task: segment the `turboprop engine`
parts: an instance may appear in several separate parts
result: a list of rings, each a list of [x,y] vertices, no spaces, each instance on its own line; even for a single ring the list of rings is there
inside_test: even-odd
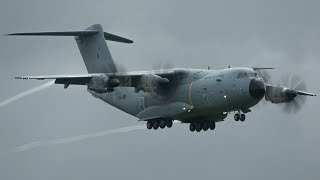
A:
[[[90,81],[88,85],[88,89],[96,92],[99,93],[113,92],[115,87],[119,86],[120,82],[118,79],[111,79],[107,76],[93,76]]]
[[[265,94],[265,98],[266,100],[276,104],[282,104],[284,112],[290,113],[299,111],[302,107],[304,103],[306,100],[306,96],[317,96],[314,94],[303,91],[306,90],[306,84],[301,81],[297,83],[293,81],[293,82],[289,84],[291,85],[292,83],[294,88],[279,86],[267,86],[267,89]],[[300,89],[298,90],[295,89]]]
[[[163,78],[157,75],[151,74],[143,74],[142,76],[141,74],[140,80],[138,84],[138,86],[136,86],[136,92],[138,92],[141,90],[145,92],[151,93],[155,93],[160,96],[165,95],[169,87],[169,82],[170,82],[167,78]]]
[[[271,86],[273,87],[269,87],[268,90],[265,95],[265,99],[268,101],[271,101],[273,103],[283,103],[292,101],[298,94],[299,92],[296,91],[285,87],[279,86]]]

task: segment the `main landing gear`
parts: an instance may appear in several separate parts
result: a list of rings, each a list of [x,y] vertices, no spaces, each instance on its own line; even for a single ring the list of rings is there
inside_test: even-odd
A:
[[[238,114],[237,112],[234,116],[234,120],[236,121],[240,121],[239,120],[243,122],[243,120],[244,122],[246,118],[245,114],[240,114],[240,110]]]
[[[160,127],[162,129],[164,129],[166,127],[171,128],[173,124],[173,121],[171,120],[165,119],[161,119],[163,120],[157,120],[151,121],[151,120],[147,122],[146,127],[147,125],[147,129],[152,129],[152,128],[156,130],[157,129]]]
[[[202,130],[207,131],[210,127],[210,130],[214,130],[215,128],[215,122],[197,122],[195,123],[190,123],[190,124],[189,128],[191,132],[198,131],[196,132],[200,132]]]

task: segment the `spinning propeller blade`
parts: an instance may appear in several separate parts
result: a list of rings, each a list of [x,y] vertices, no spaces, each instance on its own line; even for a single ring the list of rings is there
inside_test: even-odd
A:
[[[287,113],[295,113],[302,109],[302,107],[306,101],[306,95],[311,96],[316,96],[313,94],[304,92],[307,88],[306,84],[299,76],[288,73],[290,74],[285,74],[282,78],[282,84],[289,88],[286,91],[285,89],[285,94],[291,99],[289,102],[281,104],[282,108],[283,111]]]
[[[261,67],[253,67],[252,69],[257,73],[258,77],[262,78],[263,79],[265,83],[270,83],[271,77],[271,76],[268,70],[271,70],[275,68],[271,68],[267,67],[269,68]]]

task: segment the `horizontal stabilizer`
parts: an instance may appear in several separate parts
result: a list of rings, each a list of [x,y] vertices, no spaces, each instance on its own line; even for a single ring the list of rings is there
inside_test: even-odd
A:
[[[106,40],[108,40],[118,42],[127,43],[131,43],[129,44],[133,43],[133,41],[129,39],[124,38],[116,35],[105,32],[104,31],[104,36]]]
[[[80,31],[73,31],[55,32],[39,32],[21,33],[16,33],[8,34],[6,35],[23,36],[88,36],[93,35],[99,33],[99,31],[97,30],[84,30]]]
[[[94,35],[99,33],[99,31],[97,30],[84,30],[80,31],[71,31],[53,32],[41,32],[17,33],[5,34],[8,36],[89,36]],[[110,33],[104,32],[104,37],[106,40],[118,42],[127,43],[133,43],[133,41],[129,39],[118,36]]]

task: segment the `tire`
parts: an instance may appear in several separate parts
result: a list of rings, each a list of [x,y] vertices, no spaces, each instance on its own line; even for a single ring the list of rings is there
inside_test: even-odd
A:
[[[239,114],[235,114],[234,116],[234,120],[237,121],[239,121],[240,117],[240,115]]]
[[[214,130],[215,128],[215,122],[211,122],[210,125],[210,130]]]
[[[166,124],[168,128],[171,128],[173,124],[172,120],[167,120]]]
[[[154,121],[153,124],[153,129],[155,129],[155,130],[159,128],[159,121]]]
[[[165,120],[161,120],[160,123],[160,128],[162,129],[166,127],[166,121]]]
[[[203,125],[202,129],[205,131],[207,131],[209,128],[209,123],[208,122],[204,122]]]
[[[240,117],[240,119],[242,122],[245,121],[246,117],[245,114],[241,114]]]
[[[196,128],[196,125],[194,123],[190,123],[190,124],[189,128],[191,132],[194,132]]]
[[[196,131],[199,132],[202,130],[202,126],[201,123],[196,123]]]
[[[146,125],[147,127],[147,129],[152,129],[153,125],[153,122],[152,121],[148,121]]]

